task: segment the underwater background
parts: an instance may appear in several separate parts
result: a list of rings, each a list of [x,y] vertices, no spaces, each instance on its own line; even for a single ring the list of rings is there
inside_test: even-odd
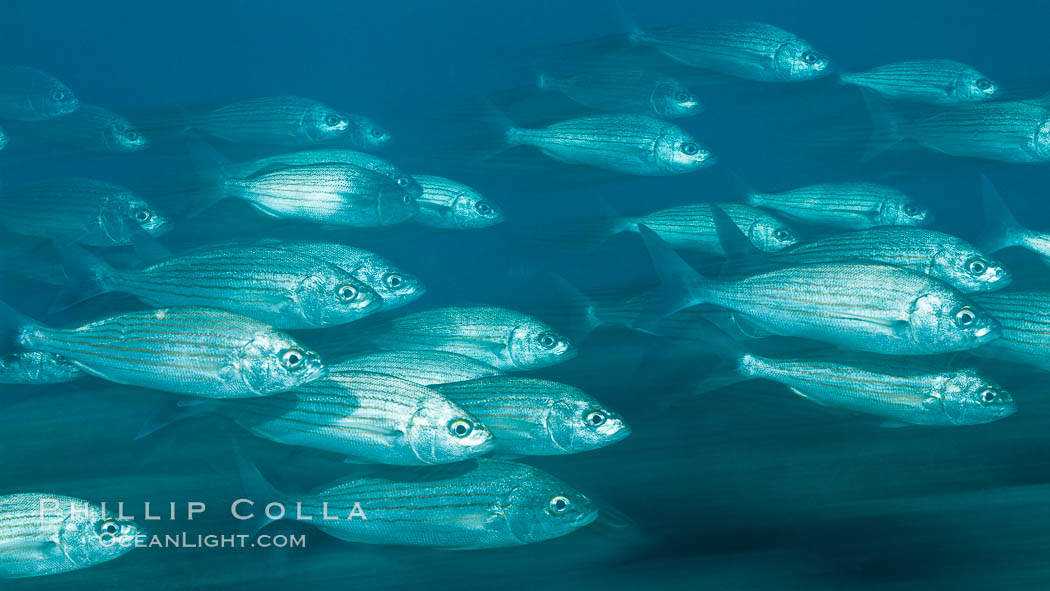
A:
[[[564,249],[548,237],[606,207],[629,213],[700,201],[739,201],[749,189],[772,190],[831,180],[876,180],[897,186],[932,209],[937,228],[973,239],[982,227],[978,172],[987,173],[1027,227],[1050,228],[1050,168],[960,161],[930,155],[863,162],[852,153],[823,149],[821,133],[868,123],[861,95],[830,78],[798,85],[699,86],[704,114],[676,122],[718,153],[719,165],[695,174],[652,178],[591,177],[474,160],[468,153],[502,116],[499,94],[531,85],[561,45],[647,27],[735,17],[771,23],[805,37],[847,71],[914,57],[951,57],[993,75],[1003,88],[1040,93],[1050,87],[1050,61],[1046,57],[1050,12],[1040,3],[877,2],[529,2],[65,2],[6,0],[0,42],[4,63],[36,66],[62,79],[85,100],[134,117],[257,96],[291,94],[311,97],[380,122],[396,139],[380,154],[413,173],[439,174],[465,182],[501,204],[507,221],[492,228],[458,233],[412,227],[331,230],[267,220],[239,202],[222,202],[174,230],[165,245],[193,245],[217,236],[332,238],[376,251],[416,273],[429,288],[414,308],[479,302],[527,311],[557,326],[572,324],[552,275],[587,291],[636,289],[656,282],[648,256],[636,235],[618,237],[596,249]],[[615,445],[585,454],[527,459],[623,514],[615,526],[601,523],[556,540],[517,548],[457,552],[344,543],[305,526],[279,523],[272,530],[307,534],[306,549],[140,549],[110,563],[64,575],[0,582],[3,589],[98,589],[115,585],[162,590],[221,588],[448,589],[728,588],[733,589],[1038,589],[1050,586],[1050,408],[1045,373],[1001,363],[988,369],[1016,398],[1019,412],[1005,421],[954,429],[888,429],[869,418],[828,411],[767,381],[688,397],[689,382],[720,362],[702,353],[667,354],[660,338],[604,327],[583,342],[577,360],[529,374],[573,384],[617,409],[632,424],[632,436]],[[89,380],[53,386],[0,386],[0,492],[47,491],[88,499],[209,504],[203,519],[155,522],[151,531],[237,533],[227,507],[243,495],[232,440],[287,488],[306,490],[359,469],[329,454],[263,442],[218,417],[186,421],[143,440],[133,439],[144,422],[173,399],[170,395]],[[0,184],[83,174],[162,193],[166,177],[189,164],[185,155],[161,151],[122,155],[26,154],[0,151]],[[48,285],[3,274],[0,298],[22,312],[62,325],[144,305],[112,293],[48,318]],[[1029,252],[1002,252],[1022,288],[1048,288],[1046,267]]]

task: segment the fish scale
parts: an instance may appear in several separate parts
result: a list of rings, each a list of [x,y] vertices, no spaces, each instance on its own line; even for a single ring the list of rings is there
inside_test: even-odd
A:
[[[753,193],[748,196],[747,203],[753,206],[771,209],[791,219],[809,223],[833,225],[849,229],[860,229],[882,225],[923,225],[926,221],[926,214],[904,194],[893,188],[872,183],[856,182],[819,184],[777,193]],[[912,216],[900,212],[908,205],[913,205],[918,213]]]
[[[918,118],[901,118],[890,123],[889,131],[915,141],[927,148],[950,155],[1024,163],[1050,161],[1050,111],[1040,106],[1018,102],[990,102],[962,106],[945,110],[935,115]]]
[[[991,86],[989,91],[981,91],[976,88],[977,81],[985,78],[979,71],[965,64],[949,60],[930,59],[928,60],[912,60],[880,66],[864,72],[845,74],[841,77],[843,83],[861,86],[892,98],[898,98],[922,102],[947,104],[991,99],[996,92]]]
[[[774,216],[752,206],[733,203],[721,203],[715,204],[703,203],[679,206],[642,215],[623,218],[633,232],[637,230],[637,224],[643,224],[671,245],[677,248],[724,254],[715,224],[712,209],[716,206],[727,214],[737,227],[761,250],[772,251],[797,243],[798,239],[788,227]],[[781,240],[775,240],[774,234],[778,229],[788,232],[789,236]],[[757,224],[769,231],[760,235],[753,234],[752,230]]]
[[[1002,337],[990,344],[977,350],[975,354],[1020,362],[1040,368],[1050,369],[1050,295],[1043,292],[1025,291],[1012,292],[981,294],[974,296],[975,300],[999,321],[1003,328]]]
[[[442,384],[469,380],[502,374],[499,370],[469,357],[443,351],[409,351],[391,351],[366,354],[353,357],[333,366],[330,371],[371,371],[376,373],[395,376],[422,385]]]

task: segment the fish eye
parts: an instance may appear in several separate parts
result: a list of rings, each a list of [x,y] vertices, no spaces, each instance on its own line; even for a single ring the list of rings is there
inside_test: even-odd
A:
[[[61,90],[55,90],[52,94],[52,99],[57,102],[60,102],[66,99],[66,93]]]
[[[388,273],[384,278],[384,282],[388,287],[392,289],[396,289],[402,286],[404,282],[404,278],[400,274],[396,273]]]
[[[544,333],[539,336],[537,340],[538,344],[544,349],[553,349],[557,344],[558,340],[554,334],[548,333]]]
[[[970,274],[976,276],[980,276],[987,270],[988,266],[983,260],[979,259],[973,259],[968,263],[967,268]]]
[[[409,182],[408,178],[404,177],[399,177],[396,181],[399,186],[404,187],[408,186]]]
[[[585,419],[589,426],[590,425],[596,427],[603,425],[607,420],[607,416],[604,412],[597,410],[593,410],[586,414]]]
[[[458,419],[449,423],[448,428],[450,433],[457,438],[463,438],[468,436],[473,432],[474,428],[473,424],[471,422],[464,419]]]
[[[128,130],[124,132],[124,137],[129,141],[133,142],[138,141],[140,136],[136,131],[132,130]]]
[[[287,369],[291,370],[295,370],[299,369],[304,365],[305,355],[302,351],[295,349],[287,349],[281,353],[280,360],[281,364]]]
[[[474,207],[477,213],[483,216],[488,216],[493,214],[494,210],[490,205],[485,202],[477,202]]]
[[[402,202],[407,205],[412,203],[412,196],[407,194],[402,197]]]
[[[774,233],[774,237],[778,240],[783,241],[788,241],[791,237],[791,233],[786,230],[782,229],[777,229]]]
[[[358,294],[358,290],[354,286],[350,285],[343,285],[337,289],[337,296],[340,300],[345,301],[351,301],[355,299]]]
[[[990,89],[992,85],[991,81],[982,78],[977,80],[976,83],[977,88],[982,91],[986,91]]]
[[[385,132],[381,129],[377,128],[373,128],[370,132],[370,135],[375,138],[380,138],[384,136]]]
[[[151,211],[147,209],[137,209],[133,214],[135,220],[141,224],[149,222],[153,217],[153,215]]]
[[[802,59],[808,64],[812,65],[819,61],[819,57],[817,53],[812,51],[809,51],[803,54]]]
[[[692,96],[687,92],[683,91],[680,91],[676,93],[674,98],[679,102],[687,102],[691,100]]]
[[[97,529],[98,534],[101,535],[115,536],[121,530],[119,525],[114,519],[106,519],[98,524]]]
[[[570,500],[564,495],[560,495],[550,498],[548,510],[553,514],[561,514],[567,511],[571,504]]]
[[[958,325],[964,327],[972,325],[977,319],[976,313],[970,307],[963,307],[955,313],[954,317]]]
[[[998,392],[994,388],[988,387],[981,394],[981,400],[986,403],[990,403],[996,400],[998,396]]]
[[[700,147],[697,143],[689,142],[682,145],[681,150],[684,154],[691,156],[698,154],[700,151]]]
[[[325,124],[330,127],[334,127],[338,125],[342,122],[341,118],[335,114],[327,114],[324,120]]]
[[[920,212],[919,208],[913,204],[909,203],[904,205],[903,210],[906,215],[910,217],[916,217]]]

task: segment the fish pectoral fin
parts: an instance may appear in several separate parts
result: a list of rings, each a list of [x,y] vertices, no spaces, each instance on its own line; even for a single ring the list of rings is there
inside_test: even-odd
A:
[[[827,404],[808,395],[796,388],[790,387],[789,389],[795,394],[800,397],[808,401],[821,406],[827,406]]]
[[[0,551],[6,556],[21,561],[50,561],[65,556],[60,544],[56,540],[33,539],[24,539],[24,540],[0,544]]]
[[[862,322],[880,328],[882,331],[892,335],[899,335],[908,329],[910,325],[907,321],[896,319],[887,319],[857,314],[839,314],[841,318]]]

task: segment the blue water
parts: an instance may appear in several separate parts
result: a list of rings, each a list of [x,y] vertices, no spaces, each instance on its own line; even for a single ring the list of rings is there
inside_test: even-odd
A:
[[[412,172],[445,174],[479,189],[504,208],[508,221],[495,229],[447,233],[413,227],[327,234],[382,253],[420,276],[430,289],[417,308],[475,301],[558,317],[558,296],[547,273],[556,273],[584,289],[637,289],[653,281],[646,253],[635,239],[618,240],[597,251],[565,256],[537,237],[593,213],[596,197],[618,211],[633,212],[698,201],[737,200],[747,188],[773,189],[846,178],[888,180],[933,209],[940,229],[972,238],[981,226],[977,171],[988,172],[1027,226],[1050,227],[1050,167],[1021,167],[930,157],[865,164],[813,148],[810,135],[867,120],[859,95],[826,79],[809,84],[699,88],[708,112],[680,123],[713,148],[721,161],[711,170],[673,178],[578,178],[553,168],[542,175],[467,161],[466,150],[490,123],[487,96],[530,84],[555,46],[643,27],[730,17],[770,22],[805,37],[847,71],[912,57],[946,57],[971,64],[1009,88],[1043,93],[1050,85],[1050,61],[1045,59],[1050,12],[1038,2],[828,2],[536,2],[507,5],[496,2],[63,2],[8,0],[3,5],[2,62],[35,66],[56,75],[89,102],[137,116],[261,95],[298,94],[374,118],[396,136],[383,155]],[[878,422],[814,406],[771,384],[753,384],[661,408],[687,385],[646,357],[663,344],[635,333],[604,329],[585,342],[578,360],[536,374],[572,383],[622,411],[635,430],[623,443],[583,455],[529,460],[630,517],[629,527],[593,527],[555,541],[515,549],[459,552],[346,544],[312,529],[281,525],[274,530],[308,534],[307,549],[143,549],[96,568],[61,576],[0,583],[3,589],[381,589],[823,589],[1044,589],[1049,585],[1050,463],[1045,376],[1013,368],[995,373],[1018,401],[1020,413],[1003,422],[962,429],[882,429]],[[38,490],[99,499],[205,502],[216,508],[198,521],[157,522],[159,531],[236,532],[226,507],[241,494],[230,439],[234,438],[289,486],[306,490],[354,469],[325,454],[257,441],[218,418],[185,423],[142,442],[131,439],[144,420],[169,400],[164,395],[90,381],[54,387],[4,387],[0,413],[0,492]],[[0,154],[0,184],[64,174],[90,174],[153,192],[186,161],[161,151],[112,157]],[[224,202],[171,236],[175,245],[189,245],[220,235],[314,236],[315,230],[267,221],[240,204]],[[3,277],[2,299],[29,313],[46,312],[45,285]],[[1045,287],[1046,269],[1026,253],[1004,253],[1023,287]],[[122,296],[106,296],[56,319],[71,321],[140,305]]]

